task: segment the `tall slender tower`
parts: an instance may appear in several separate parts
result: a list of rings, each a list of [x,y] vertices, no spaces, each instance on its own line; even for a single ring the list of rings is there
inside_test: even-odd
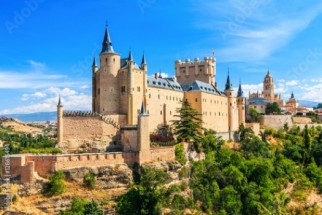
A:
[[[238,123],[239,125],[244,124],[245,124],[245,98],[243,94],[241,83],[239,83],[239,86],[237,96],[237,100],[238,116],[239,121]]]
[[[119,114],[119,95],[120,91],[119,87],[118,74],[121,64],[120,59],[120,55],[114,51],[111,40],[109,34],[108,27],[107,25],[102,45],[102,50],[100,54],[100,60],[99,83],[97,87],[97,96],[99,100],[99,108],[98,112],[104,114]]]
[[[231,138],[231,132],[233,127],[234,113],[234,91],[232,85],[230,81],[230,76],[228,71],[227,80],[225,86],[225,94],[228,98],[228,124],[229,138]]]
[[[59,95],[59,98],[57,106],[57,142],[60,143],[63,141],[63,106],[61,102],[61,98]]]
[[[97,98],[97,91],[96,76],[98,69],[96,62],[96,59],[95,56],[93,61],[92,68],[92,112],[97,112],[97,108],[96,106],[97,100],[96,102]]]
[[[263,85],[264,89],[264,92],[263,90],[264,97],[267,101],[271,103],[274,102],[274,84],[272,76],[271,77],[270,72],[268,69],[267,74],[264,79]]]
[[[137,163],[141,164],[147,162],[149,162],[151,159],[150,144],[149,132],[148,125],[149,127],[148,121],[149,123],[149,117],[146,113],[144,102],[142,102],[140,113],[137,120],[138,122],[138,136],[139,162]]]

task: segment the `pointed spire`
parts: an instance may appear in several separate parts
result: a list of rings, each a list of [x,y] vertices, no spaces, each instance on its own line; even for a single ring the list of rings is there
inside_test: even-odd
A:
[[[96,58],[94,56],[92,67],[97,67]]]
[[[266,77],[267,76],[270,76],[270,70],[268,68],[267,73]]]
[[[130,50],[128,58],[129,63],[130,62],[134,62],[133,55],[132,54],[132,50]]]
[[[238,90],[237,97],[243,97],[243,93],[241,83],[241,81],[240,81]]]
[[[106,24],[106,29],[103,42],[102,45],[102,49],[101,53],[114,53],[113,46],[112,48],[112,43],[110,38],[108,30],[108,26]]]
[[[294,99],[294,95],[293,90],[291,94],[291,99]]]
[[[141,108],[140,115],[147,115],[146,112],[143,100],[142,103]]]
[[[61,96],[59,94],[59,97],[57,107],[62,107]]]
[[[227,82],[226,80],[225,90],[231,90],[232,85],[230,81],[230,78],[229,71],[228,69]]]
[[[141,64],[141,67],[143,65],[147,65],[146,58],[145,59],[145,54],[143,53]]]

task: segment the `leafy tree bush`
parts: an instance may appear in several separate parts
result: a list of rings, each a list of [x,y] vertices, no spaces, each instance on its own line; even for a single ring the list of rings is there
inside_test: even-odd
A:
[[[84,205],[84,215],[104,215],[103,211],[100,207],[96,201],[92,200],[92,201]]]
[[[176,145],[175,150],[175,157],[178,162],[182,165],[185,165],[187,161],[187,160],[185,156],[184,147],[183,143],[180,143]]]
[[[281,114],[281,110],[279,106],[276,102],[272,102],[274,103],[267,103],[265,111],[265,113],[269,115],[274,114],[272,115],[277,115]]]
[[[95,186],[96,180],[94,174],[90,173],[87,173],[83,178],[83,185],[88,188],[93,189]]]
[[[65,186],[64,182],[65,176],[63,172],[61,171],[57,171],[56,173],[49,178],[49,188],[50,194],[55,195],[62,194],[65,190]]]

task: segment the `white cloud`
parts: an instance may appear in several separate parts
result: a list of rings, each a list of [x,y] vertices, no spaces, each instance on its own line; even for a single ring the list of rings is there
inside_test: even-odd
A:
[[[322,3],[311,3],[309,8],[301,8],[301,3],[293,3],[302,9],[299,14],[299,8],[293,7],[275,7],[274,3],[269,0],[265,1],[248,1],[234,0],[221,2],[205,0],[192,5],[197,8],[195,10],[200,15],[194,25],[198,28],[203,28],[213,32],[212,38],[207,38],[207,43],[214,42],[221,40],[223,47],[215,50],[222,62],[236,61],[234,62],[251,62],[264,60],[274,52],[280,49],[286,45],[299,33],[308,27],[313,20],[322,12]],[[270,17],[270,13],[275,15]],[[211,22],[208,20],[214,20]]]
[[[309,85],[311,86],[305,85],[307,86],[302,86],[298,87],[301,89],[299,96],[298,96],[300,100],[305,100],[317,102],[322,102],[322,97],[321,99],[322,91],[322,83],[319,83],[315,85]]]
[[[292,81],[288,81],[284,84],[287,86],[294,86],[298,85],[299,81],[297,80],[290,80]]]
[[[79,88],[84,89],[86,89],[90,87],[88,85],[84,85]]]
[[[51,87],[46,89],[42,92],[36,92],[32,94],[22,94],[22,101],[27,101],[32,98],[38,98],[42,99],[35,102],[31,100],[28,104],[18,107],[12,109],[8,109],[0,110],[0,114],[24,113],[44,112],[51,111],[55,111],[57,107],[58,95],[61,95],[62,99],[62,103],[65,109],[76,110],[91,110],[91,96],[81,93],[75,91],[69,88],[63,88]]]

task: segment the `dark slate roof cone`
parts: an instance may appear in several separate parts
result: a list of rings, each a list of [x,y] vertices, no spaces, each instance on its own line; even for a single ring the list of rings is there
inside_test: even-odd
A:
[[[243,97],[243,93],[241,83],[240,81],[239,85],[237,97]]]
[[[146,112],[143,100],[142,103],[141,108],[140,115],[147,115]]]
[[[114,51],[111,40],[109,34],[108,30],[108,26],[106,24],[106,29],[103,42],[102,45],[102,49],[101,53],[114,53]]]

